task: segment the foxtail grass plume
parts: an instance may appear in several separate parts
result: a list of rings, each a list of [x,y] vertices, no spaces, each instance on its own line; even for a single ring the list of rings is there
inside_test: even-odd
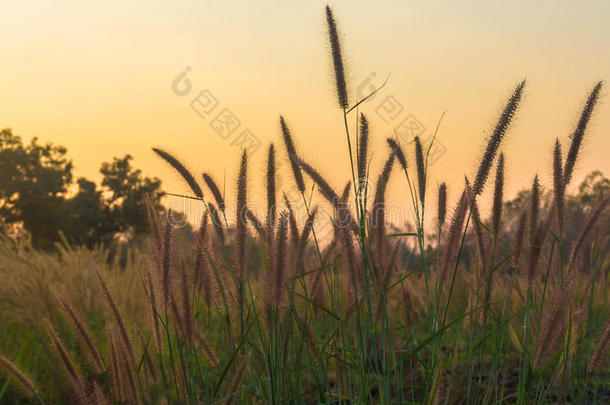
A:
[[[407,170],[407,161],[406,159],[403,151],[399,144],[393,139],[391,138],[387,138],[387,142],[390,147],[393,151],[395,155],[403,170]]]
[[[94,381],[93,384],[93,391],[91,395],[91,397],[92,405],[109,405],[110,403],[103,389],[100,384],[96,381]]]
[[[247,219],[255,229],[256,231],[260,233],[262,232],[264,234],[265,229],[262,222],[258,218],[254,212],[251,209],[247,208],[246,211],[246,217]]]
[[[246,239],[247,235],[246,221],[247,209],[247,154],[245,149],[242,154],[239,173],[237,183],[237,233],[237,273],[239,280],[244,280],[246,275],[247,261]]]
[[[276,219],[276,178],[275,171],[276,173],[275,160],[275,149],[273,143],[271,143],[268,150],[267,169],[266,177],[267,195],[267,228],[269,233],[275,225]]]
[[[280,115],[280,125],[284,141],[291,166],[293,173],[295,182],[299,191],[302,193],[305,191],[305,186],[303,177],[299,163],[299,158],[296,152],[296,149],[293,141],[292,136],[283,116]]]
[[[323,197],[325,197],[333,206],[337,214],[337,219],[343,228],[357,230],[357,225],[353,217],[345,206],[345,204],[339,196],[323,177],[319,172],[305,162],[301,160],[299,162],[303,170],[314,181]]]
[[[109,363],[111,382],[112,392],[116,402],[120,403],[124,402],[124,396],[121,372],[121,367],[119,363],[119,356],[116,343],[116,336],[112,322],[105,322],[105,332],[109,356]]]
[[[118,306],[111,292],[105,279],[100,272],[96,268],[95,274],[108,306],[111,311],[115,321],[119,328],[119,332],[129,360],[131,364],[135,364],[135,356],[132,344],[128,334],[126,326]]]
[[[277,310],[283,303],[285,294],[286,270],[286,260],[287,216],[286,212],[282,212],[280,215],[274,252],[275,255],[274,262],[271,269],[271,280],[270,291],[271,295],[270,300],[270,305]]]
[[[349,197],[350,192],[351,188],[351,181],[348,181],[344,187],[341,196],[341,201],[344,203],[346,203]]]
[[[297,313],[295,317],[301,327],[302,335],[305,339],[310,349],[310,352],[314,361],[319,361],[320,355],[319,351],[317,347],[317,340],[314,331],[307,321],[304,320],[302,316]]]
[[[523,210],[519,216],[515,233],[514,246],[512,260],[512,265],[515,269],[519,266],[525,235],[528,217],[527,216],[527,211]]]
[[[151,237],[153,252],[155,259],[159,259],[159,253],[161,249],[161,228],[159,214],[155,205],[150,196],[145,197],[146,214],[147,224]]]
[[[600,95],[603,84],[600,80],[594,87],[588,97],[575,129],[570,137],[572,141],[567,155],[564,170],[564,182],[565,186],[569,185],[582,141],[588,124]]]
[[[437,223],[439,228],[441,228],[445,222],[446,212],[446,208],[447,188],[445,183],[443,183],[439,186],[438,195],[438,204]]]
[[[308,216],[303,227],[303,229],[299,238],[299,249],[304,250],[310,235],[313,229],[314,224],[318,211],[318,206],[314,206]]]
[[[39,394],[39,390],[33,380],[14,363],[7,358],[0,354],[0,368],[5,370],[6,374],[10,376],[12,381],[16,383],[19,387],[24,395],[29,398],[33,398]]]
[[[422,145],[419,137],[417,135],[414,140],[415,142],[416,168],[417,168],[418,184],[420,202],[423,208],[425,202],[426,180],[426,171],[424,160],[424,155]]]
[[[351,298],[352,301],[358,298],[362,291],[362,270],[355,253],[353,242],[352,233],[349,226],[346,225],[349,221],[350,216],[348,210],[340,210],[338,221],[341,225],[339,231],[339,237],[340,237],[347,257],[347,261],[349,272]]]
[[[163,234],[162,247],[161,275],[161,284],[163,296],[163,302],[166,309],[169,302],[171,289],[172,277],[173,240],[173,226],[168,219],[165,223]],[[171,216],[172,211],[171,208],[168,212],[168,218]]]
[[[224,234],[223,223],[218,211],[214,205],[208,202],[207,207],[211,217],[211,221],[215,231],[217,239],[222,247],[225,243],[225,238]]]
[[[387,185],[389,181],[395,158],[393,151],[391,151],[389,156],[378,179],[373,204],[371,216],[373,221],[372,228],[373,228],[374,242],[376,257],[376,268],[379,273],[383,270],[383,261],[385,258],[384,250],[385,246],[385,196]]]
[[[565,190],[562,163],[562,158],[561,145],[558,138],[556,139],[553,154],[553,181],[554,201],[554,205],[559,232],[561,235],[563,232],[563,228],[564,194]]]
[[[538,176],[536,175],[533,182],[531,191],[530,200],[529,223],[529,241],[530,247],[527,278],[528,282],[528,286],[532,286],[534,281],[536,268],[541,247],[539,243],[538,230],[543,227],[538,227],[538,223],[540,191]]]
[[[313,230],[314,222],[316,218],[318,210],[318,206],[315,206],[310,212],[304,224],[301,234],[298,239],[296,246],[297,246],[296,258],[296,274],[301,275],[304,271],[304,267],[303,258],[309,237]]]
[[[283,194],[284,205],[288,211],[288,220],[290,231],[291,242],[294,248],[298,247],[299,239],[299,232],[295,214],[291,204],[285,192]]]
[[[340,201],[340,197],[332,188],[328,183],[321,175],[318,171],[302,160],[299,161],[300,166],[311,178],[315,182],[318,187],[321,194],[336,208]]]
[[[152,148],[154,152],[174,168],[182,177],[192,190],[196,197],[203,198],[203,194],[201,188],[192,175],[186,168],[182,163],[181,163],[174,157],[168,153],[160,149],[156,148]]]
[[[222,194],[216,183],[211,176],[207,173],[203,173],[202,176],[205,182],[212,193],[217,204],[219,209],[223,212],[225,211],[225,202]]]
[[[204,245],[207,244],[208,236],[208,223],[209,215],[207,211],[202,218],[197,236],[198,240],[196,252],[197,252],[195,266],[195,285],[198,290],[202,292],[206,305],[210,307],[212,300],[212,283],[210,269],[208,259],[205,255],[200,245]]]
[[[146,278],[146,285],[148,297],[148,308],[152,332],[154,343],[156,348],[159,353],[162,349],[162,343],[163,339],[158,312],[157,295],[151,271],[147,270],[145,274]]]
[[[105,365],[101,355],[94,341],[91,333],[88,327],[74,309],[67,301],[60,297],[56,297],[59,303],[61,308],[66,316],[70,321],[75,330],[76,331],[82,346],[86,349],[91,363],[97,375],[105,372]]]
[[[237,368],[232,374],[232,378],[225,391],[228,398],[224,404],[225,405],[232,405],[238,403],[237,399],[240,391],[240,386],[241,386],[246,373],[249,362],[249,356],[246,355],[245,357],[241,357],[241,361],[237,367]]]
[[[446,281],[451,269],[451,266],[457,258],[459,250],[460,241],[468,207],[468,201],[467,192],[464,190],[454,210],[444,248],[439,270],[439,283],[442,284]]]
[[[474,230],[476,246],[480,262],[481,271],[483,271],[484,267],[486,263],[486,252],[481,218],[475,197],[467,178],[466,180],[466,186],[467,194],[471,212],[473,226]]]
[[[537,174],[535,176],[532,185],[530,196],[529,229],[529,233],[530,243],[533,243],[538,225],[538,220],[540,200],[540,186]]]
[[[504,178],[504,154],[500,153],[497,164],[495,178],[494,191],[492,213],[492,230],[495,236],[499,236],[502,214],[503,200]]]
[[[589,360],[588,365],[588,372],[591,373],[600,369],[602,365],[607,358],[607,353],[610,346],[610,322],[608,322],[598,342],[595,347],[593,354]]]
[[[526,82],[525,80],[517,85],[506,105],[499,119],[489,140],[477,172],[473,186],[473,192],[477,195],[482,192],[497,152],[500,146],[502,140],[518,108]]]
[[[326,9],[326,16],[327,28],[333,64],[336,88],[339,106],[345,111],[348,107],[348,98],[344,64],[338,32],[335,19],[331,8],[327,4]]]
[[[75,393],[82,397],[86,397],[83,379],[80,373],[77,369],[68,351],[52,325],[48,320],[44,319],[43,322],[45,328],[52,344],[56,350],[66,370],[67,375],[77,391],[79,391]]]
[[[175,326],[176,330],[181,336],[183,340],[186,340],[186,336],[187,334],[185,320],[182,312],[178,305],[179,304],[178,299],[176,296],[176,291],[172,290],[170,297],[170,309],[173,316],[174,328]]]
[[[200,334],[195,330],[196,335],[196,339],[199,341],[201,349],[202,349],[203,353],[213,368],[214,367],[218,367],[219,361],[216,351],[212,347],[206,338],[201,334]]]
[[[558,291],[556,296],[552,302],[549,314],[542,327],[534,354],[534,367],[538,368],[542,366],[543,362],[547,360],[559,344],[564,328],[566,314],[568,310],[570,301],[574,292],[574,281],[571,277],[566,280],[562,289]]]
[[[185,261],[183,257],[181,261],[180,281],[182,304],[182,312],[183,322],[185,329],[185,339],[188,345],[192,346],[194,339],[193,310],[191,302],[191,296],[192,292],[190,287],[192,284],[190,279],[187,273]]]
[[[385,291],[389,290],[390,284],[392,280],[394,273],[395,265],[398,254],[399,247],[402,245],[399,239],[397,239],[394,244],[394,246],[391,252],[389,259],[385,265],[385,273],[383,276],[383,287]]]
[[[358,180],[358,184],[361,189],[363,188],[366,182],[367,160],[368,153],[369,135],[369,126],[368,121],[365,115],[361,113],[360,118],[360,134],[359,143],[357,164]]]

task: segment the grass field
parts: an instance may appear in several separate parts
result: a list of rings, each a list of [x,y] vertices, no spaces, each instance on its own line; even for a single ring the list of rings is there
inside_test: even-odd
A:
[[[610,309],[608,208],[610,197],[600,185],[586,196],[568,194],[582,142],[604,84],[600,82],[592,87],[567,145],[553,144],[553,186],[542,188],[537,177],[517,179],[527,191],[509,205],[504,196],[504,157],[501,145],[526,89],[526,81],[516,84],[488,139],[476,172],[454,187],[462,191],[456,201],[447,201],[447,185],[431,187],[427,180],[429,148],[416,137],[408,144],[389,137],[381,173],[369,174],[368,121],[358,108],[363,100],[351,100],[346,86],[342,50],[331,8],[325,10],[338,106],[337,117],[345,122],[346,151],[350,158],[352,175],[343,189],[336,189],[298,153],[287,120],[279,118],[284,144],[267,148],[266,200],[264,213],[252,211],[249,198],[249,157],[245,150],[235,182],[238,193],[230,205],[210,175],[200,182],[174,157],[160,148],[153,151],[183,178],[205,210],[199,230],[178,227],[179,213],[149,211],[150,234],[128,247],[87,249],[63,243],[48,252],[34,250],[27,239],[0,239],[0,403],[150,404],[249,403],[299,404],[408,403],[444,404],[549,403],[610,403]],[[410,193],[404,196],[405,205],[416,214],[412,226],[387,222],[386,190],[391,176],[404,180]],[[288,157],[290,176],[300,195],[292,202],[276,189],[276,159]],[[330,231],[321,236],[319,200],[331,205]]]

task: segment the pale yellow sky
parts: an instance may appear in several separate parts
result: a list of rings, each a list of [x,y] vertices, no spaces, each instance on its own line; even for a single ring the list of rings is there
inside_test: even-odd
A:
[[[214,113],[228,107],[242,123],[238,131],[248,128],[264,145],[254,154],[251,169],[252,198],[262,198],[264,150],[269,142],[275,142],[283,153],[277,118],[281,112],[289,123],[302,153],[340,189],[350,175],[342,117],[336,105],[325,34],[322,1],[290,2],[221,2],[199,1],[163,2],[130,0],[118,2],[4,2],[0,6],[0,55],[2,70],[0,85],[0,124],[29,139],[32,135],[67,147],[75,165],[76,174],[97,179],[100,163],[130,152],[135,158],[135,165],[148,174],[161,178],[167,191],[185,192],[185,186],[149,149],[157,145],[174,153],[195,172],[209,171],[221,179],[226,170],[231,197],[240,150],[232,143],[237,132],[224,141],[210,126],[213,116],[201,118],[189,105],[201,90],[209,90],[220,103]],[[373,173],[377,172],[387,154],[384,140],[399,121],[386,124],[374,110],[385,97],[392,96],[405,108],[397,120],[413,114],[425,127],[428,137],[442,112],[448,111],[438,136],[447,151],[431,168],[429,188],[446,180],[452,193],[465,174],[472,175],[488,133],[507,96],[517,81],[528,78],[525,100],[503,147],[507,157],[507,187],[509,194],[528,185],[535,172],[540,174],[543,185],[551,186],[551,153],[554,137],[560,137],[567,151],[567,140],[588,91],[596,81],[610,79],[610,1],[498,1],[424,2],[387,0],[378,2],[340,1],[332,3],[344,41],[352,91],[373,72],[378,81],[391,74],[387,87],[361,109],[370,117],[373,141]],[[610,114],[605,92],[585,140],[574,183],[594,168],[610,176]],[[171,91],[171,81],[188,65],[192,93],[181,98]],[[404,199],[406,188],[401,176],[395,175],[393,199]]]

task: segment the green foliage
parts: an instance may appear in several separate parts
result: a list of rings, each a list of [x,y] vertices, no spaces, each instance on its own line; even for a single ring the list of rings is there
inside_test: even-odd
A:
[[[161,208],[159,202],[164,193],[160,191],[161,181],[156,178],[143,177],[140,169],[134,169],[131,165],[132,156],[127,155],[122,158],[114,158],[112,163],[103,163],[100,171],[103,176],[102,187],[110,196],[103,202],[109,213],[112,228],[122,232],[127,231],[131,226],[137,234],[144,232],[146,227],[146,211],[145,207],[146,201],[145,197],[149,197],[157,210]]]
[[[602,172],[598,170],[595,170],[587,175],[578,188],[579,192],[577,198],[581,204],[590,206],[595,203],[599,196],[610,191],[610,180],[604,176]]]
[[[93,182],[83,178],[77,179],[78,192],[73,192],[73,165],[66,155],[66,148],[49,143],[42,145],[34,137],[29,144],[24,144],[20,136],[14,135],[10,129],[5,129],[0,132],[0,218],[5,232],[27,231],[31,236],[33,245],[38,248],[47,249],[60,239],[61,233],[72,243],[92,246],[97,243],[109,243],[117,232],[143,233],[146,225],[145,210],[146,199],[149,198],[155,208],[160,209],[160,200],[163,194],[160,190],[160,179],[144,177],[140,170],[132,167],[130,155],[115,159],[110,163],[103,163],[100,171],[103,176],[101,189]]]
[[[66,149],[51,144],[39,145],[37,138],[33,138],[30,143],[24,145],[20,137],[12,134],[10,129],[0,131],[0,215],[7,224],[22,222],[24,228],[32,234],[33,242],[38,247],[48,247],[50,242],[56,237],[58,231],[63,231],[65,214],[64,196],[72,179],[72,164],[66,157]]]

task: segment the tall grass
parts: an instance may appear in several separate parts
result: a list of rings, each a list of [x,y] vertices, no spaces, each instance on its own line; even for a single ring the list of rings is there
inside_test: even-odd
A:
[[[517,84],[499,117],[474,176],[456,191],[457,201],[448,202],[448,186],[428,187],[428,149],[418,137],[405,146],[389,138],[382,172],[369,174],[369,127],[365,114],[358,115],[358,128],[351,128],[348,119],[362,100],[351,105],[338,27],[331,7],[325,13],[338,102],[343,119],[352,174],[343,190],[337,189],[296,150],[294,137],[282,115],[279,127],[299,197],[293,202],[285,193],[279,205],[276,196],[276,147],[268,146],[266,179],[267,199],[266,219],[248,207],[248,154],[244,150],[236,180],[235,227],[229,226],[229,203],[208,171],[201,176],[215,201],[207,201],[197,180],[177,158],[160,149],[152,149],[182,177],[206,210],[197,232],[175,227],[171,210],[161,217],[151,209],[149,242],[125,253],[126,264],[111,260],[103,248],[88,250],[61,244],[54,253],[36,252],[26,241],[0,240],[0,349],[0,366],[6,377],[0,386],[2,403],[154,404],[243,403],[430,403],[607,403],[610,399],[606,356],[610,345],[608,269],[608,195],[589,208],[566,205],[566,186],[571,182],[585,131],[597,103],[603,83],[595,84],[573,133],[564,164],[559,140],[553,150],[553,200],[546,204],[538,176],[534,177],[526,204],[513,217],[504,210],[505,156],[501,147],[525,90],[525,81]],[[413,228],[396,230],[387,220],[386,194],[391,175],[399,169],[411,193],[406,198],[415,214]],[[333,236],[319,240],[324,220],[309,191],[315,191],[331,203],[330,224]],[[496,165],[490,218],[483,217],[485,183]],[[438,198],[434,230],[427,229],[427,201]],[[578,229],[565,218],[576,210],[587,215]],[[408,165],[405,150],[413,147],[414,163]],[[306,215],[300,219],[296,207],[303,205]]]

